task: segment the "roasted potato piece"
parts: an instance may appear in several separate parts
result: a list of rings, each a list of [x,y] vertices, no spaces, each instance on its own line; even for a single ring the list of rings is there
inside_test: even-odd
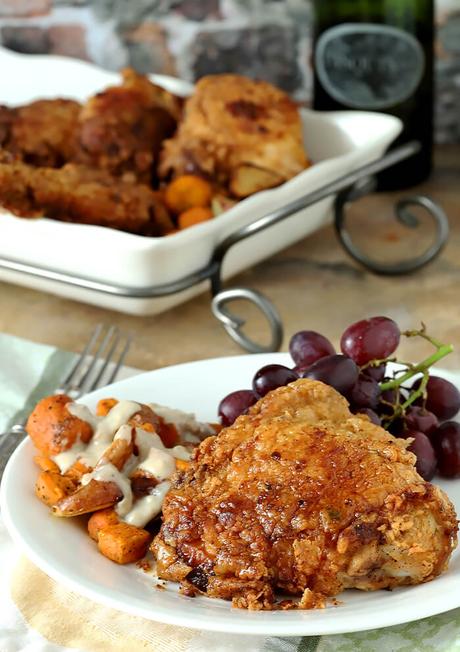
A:
[[[158,415],[147,405],[141,405],[141,409],[129,420],[129,424],[147,431],[157,433],[166,447],[171,447],[175,445],[179,442],[179,435],[176,427],[172,424],[166,423],[164,419]]]
[[[75,491],[76,485],[75,481],[71,478],[63,476],[59,473],[49,470],[45,470],[40,473],[36,481],[35,488],[35,494],[42,502],[51,507],[63,500]]]
[[[63,394],[43,398],[37,405],[29,417],[26,426],[26,430],[38,450],[46,456],[51,457],[71,448],[76,441],[80,440],[86,443],[90,440],[93,434],[91,426],[86,422],[70,414],[67,409],[67,403],[73,402],[71,398]]]
[[[119,523],[119,519],[114,509],[110,508],[98,511],[97,511],[91,515],[87,524],[89,536],[97,542],[101,531],[109,526],[114,525]]]
[[[133,453],[133,444],[132,437],[130,441],[123,439],[115,439],[105,451],[96,465],[96,469],[107,464],[111,464],[121,471],[123,467]]]
[[[265,189],[274,187],[283,183],[283,178],[271,171],[249,165],[241,165],[234,170],[231,176],[229,186],[231,191],[235,196],[243,198]]]
[[[169,183],[165,190],[164,197],[167,206],[174,214],[179,214],[192,208],[209,206],[211,201],[212,191],[211,185],[204,179],[195,175],[182,175]]]
[[[80,486],[79,489],[70,495],[64,497],[53,505],[52,510],[55,515],[61,517],[71,517],[104,509],[111,507],[119,501],[122,497],[122,492],[116,483],[112,482],[98,481],[93,479],[86,485]]]
[[[137,498],[139,498],[149,494],[153,488],[159,484],[159,481],[154,477],[143,469],[138,468],[134,471],[130,477],[132,492],[133,490],[133,495]]]
[[[131,563],[142,559],[145,555],[148,549],[152,536],[145,530],[126,523],[119,523],[114,525],[110,525],[100,530],[98,536],[98,548],[103,555],[115,562],[121,564]]]

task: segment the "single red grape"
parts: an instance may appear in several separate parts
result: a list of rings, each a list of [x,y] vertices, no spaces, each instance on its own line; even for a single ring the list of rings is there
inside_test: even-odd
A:
[[[446,421],[440,425],[438,429],[431,435],[431,440],[437,455],[438,463],[438,468],[440,475],[449,478],[460,477],[460,424],[453,421]]]
[[[391,389],[385,390],[381,393],[379,402],[377,410],[378,414],[392,415],[394,411],[392,407],[393,406],[398,404],[398,396],[399,398],[399,403],[404,402],[405,398],[401,393],[398,388]]]
[[[381,425],[381,420],[379,416],[377,415],[375,411],[369,408],[361,408],[357,410],[356,414],[363,414],[367,415],[372,423],[379,426]]]
[[[407,438],[407,430],[403,418],[399,417],[393,419],[387,428],[390,433],[394,436],[398,438]]]
[[[431,480],[435,473],[437,464],[436,455],[432,445],[428,437],[424,433],[415,430],[407,432],[407,437],[412,437],[414,440],[407,449],[414,453],[417,459],[416,464],[416,470],[423,479],[427,481]]]
[[[299,377],[297,373],[291,369],[282,365],[276,364],[271,364],[263,367],[257,371],[253,379],[253,391],[259,398],[264,396],[269,392],[279,387],[284,386],[298,379]]]
[[[226,427],[232,425],[236,418],[247,411],[249,407],[256,403],[258,399],[252,390],[238,390],[229,394],[224,398],[221,401],[218,407],[218,414],[221,420],[222,425]]]
[[[427,397],[425,405],[428,410],[432,412],[441,420],[445,420],[450,419],[456,415],[460,408],[460,393],[456,386],[444,379],[436,376],[430,376],[426,387]],[[413,389],[417,389],[420,385],[420,379],[414,383]],[[417,403],[422,403],[422,399],[418,399]]]
[[[399,343],[400,337],[400,331],[396,323],[387,317],[379,316],[364,320],[358,321],[347,328],[343,334],[341,340],[341,349],[343,353],[351,358],[359,365],[363,365],[375,359],[384,359],[391,355],[396,349]]]
[[[335,349],[329,340],[321,334],[314,331],[305,330],[296,333],[292,337],[289,344],[289,350],[292,358],[298,367],[307,367],[319,359],[326,356],[335,354]]]
[[[437,417],[431,412],[420,406],[412,406],[407,409],[405,415],[405,422],[407,430],[413,430],[422,432],[428,436],[439,427],[439,423]]]
[[[361,374],[362,373],[378,382],[381,382],[385,376],[386,364],[382,364],[377,366],[370,366],[365,368],[361,370]]]
[[[340,354],[325,356],[314,363],[304,372],[303,377],[321,381],[333,387],[341,394],[346,396],[355,384],[359,375],[359,370],[356,364],[349,358]]]
[[[357,408],[367,408],[376,409],[378,405],[381,392],[378,382],[370,377],[363,374],[360,374],[356,382],[347,397],[352,405]]]

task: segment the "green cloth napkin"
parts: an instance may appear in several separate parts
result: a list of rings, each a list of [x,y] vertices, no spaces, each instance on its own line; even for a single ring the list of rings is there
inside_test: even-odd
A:
[[[197,637],[190,643],[190,651],[207,650],[214,652],[241,652],[242,647],[247,652],[449,652],[460,651],[460,608],[437,616],[406,624],[387,628],[343,635],[282,638],[277,638],[224,635],[197,631]],[[74,354],[0,333],[0,432],[26,415],[40,398],[55,389],[74,356]],[[126,377],[136,372],[126,367],[118,377]],[[0,612],[0,631],[2,628],[2,616]]]

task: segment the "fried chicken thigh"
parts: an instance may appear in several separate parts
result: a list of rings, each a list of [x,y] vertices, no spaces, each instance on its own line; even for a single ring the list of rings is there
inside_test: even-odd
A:
[[[166,177],[190,173],[199,173],[211,178],[227,188],[237,197],[244,197],[260,190],[278,185],[300,173],[308,164],[303,146],[301,119],[296,105],[284,92],[264,81],[256,81],[234,74],[223,74],[204,77],[197,82],[194,94],[186,102],[184,117],[175,136],[170,140],[165,142],[160,165],[160,174]]]
[[[443,491],[419,477],[414,466],[415,456],[406,449],[406,442],[393,436],[363,416],[350,414],[346,400],[332,388],[320,382],[302,379],[268,394],[229,427],[202,442],[189,469],[177,475],[163,506],[163,525],[152,546],[160,578],[182,582],[182,590],[188,594],[202,593],[211,597],[232,599],[234,606],[253,609],[275,608],[274,590],[300,597],[299,608],[323,607],[326,596],[334,596],[346,588],[373,590],[421,583],[433,579],[445,569],[457,539],[457,521],[453,506]],[[288,601],[280,607],[293,606]]]

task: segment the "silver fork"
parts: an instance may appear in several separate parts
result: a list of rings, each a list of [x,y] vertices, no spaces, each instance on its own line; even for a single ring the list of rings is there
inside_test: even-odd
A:
[[[131,343],[131,335],[123,335],[117,327],[98,324],[84,348],[68,372],[64,376],[54,394],[67,394],[74,400],[86,393],[113,382],[118,374]],[[26,436],[25,425],[27,421],[27,417],[21,422],[13,425],[5,432],[0,434],[0,479],[10,456]],[[112,362],[113,368],[108,367]]]

